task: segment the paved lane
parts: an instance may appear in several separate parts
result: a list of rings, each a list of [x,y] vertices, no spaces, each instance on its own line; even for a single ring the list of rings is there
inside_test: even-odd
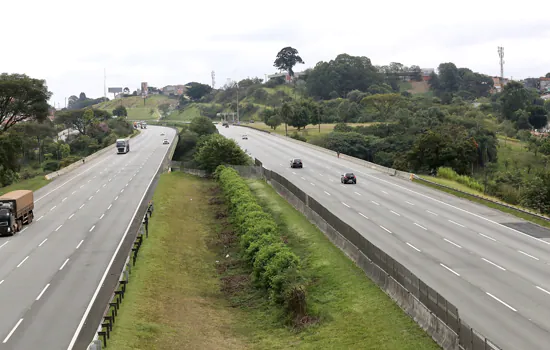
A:
[[[170,146],[162,144],[161,130],[166,132],[170,140],[176,135],[173,129],[151,127],[130,141],[131,152],[117,156],[115,149],[95,159],[76,170],[57,179],[36,193],[36,221],[14,237],[0,239],[0,282],[0,309],[2,313],[0,320],[0,349],[62,349],[67,347],[136,209],[143,194]]]
[[[503,224],[522,223],[519,219],[502,213],[425,187],[402,179],[390,177],[377,171],[311,148],[251,129],[233,126],[229,128],[219,128],[220,133],[232,138],[267,167],[280,173],[407,267],[420,278],[459,308],[461,318],[504,349],[546,349],[550,340],[550,242],[532,236],[532,230],[517,231]],[[352,170],[358,177],[358,185],[341,185],[340,174]],[[304,163],[304,169],[290,169],[288,163],[291,157],[300,157]],[[248,140],[241,140],[242,134],[250,135]]]

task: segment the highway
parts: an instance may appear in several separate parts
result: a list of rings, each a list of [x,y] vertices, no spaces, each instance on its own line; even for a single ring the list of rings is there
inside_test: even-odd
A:
[[[248,128],[232,126],[225,128],[218,126],[219,133],[235,140],[254,157],[259,159],[265,167],[280,173],[399,262],[458,308],[460,317],[472,327],[503,349],[549,349],[550,340],[550,231],[525,222],[513,216],[426,187],[406,180],[393,177],[314,149]],[[354,172],[358,179],[356,184],[341,185],[340,175],[349,171]],[[304,169],[291,169],[288,162],[292,158],[301,158],[304,165]],[[242,134],[248,135],[248,140],[242,140]]]
[[[35,192],[35,221],[13,237],[0,237],[0,349],[26,350],[31,349],[56,350],[67,349],[92,302],[96,292],[138,206],[167,152],[171,145],[162,145],[161,131],[165,131],[167,139],[172,140],[176,134],[173,129],[150,126],[130,141],[130,153],[117,155],[115,148],[74,170],[54,180],[43,188]]]

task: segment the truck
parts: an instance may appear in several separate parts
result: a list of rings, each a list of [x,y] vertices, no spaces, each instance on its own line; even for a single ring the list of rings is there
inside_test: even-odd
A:
[[[23,225],[29,224],[33,221],[34,199],[33,191],[27,190],[16,190],[0,196],[0,235],[7,235],[12,236],[21,230]]]
[[[129,138],[125,138],[127,139],[118,139],[116,140],[116,144],[117,154],[121,154],[128,153],[130,150],[129,142]]]
[[[141,129],[146,129],[147,127],[147,123],[145,122],[141,122]]]

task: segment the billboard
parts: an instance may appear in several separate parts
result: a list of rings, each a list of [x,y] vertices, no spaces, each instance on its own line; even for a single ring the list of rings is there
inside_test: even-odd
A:
[[[109,87],[108,90],[109,93],[115,93],[113,94],[120,93],[124,90],[120,87]]]
[[[148,83],[146,82],[142,82],[141,85],[141,91],[143,96],[147,96],[148,94]]]

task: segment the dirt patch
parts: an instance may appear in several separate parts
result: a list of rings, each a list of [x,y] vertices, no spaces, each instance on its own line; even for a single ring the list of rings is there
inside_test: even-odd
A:
[[[223,198],[219,197],[212,197],[208,199],[208,204],[213,205],[222,205],[224,202]]]
[[[227,276],[220,278],[221,284],[221,291],[226,294],[233,295],[243,291],[245,289],[250,285],[250,275],[239,275]]]

